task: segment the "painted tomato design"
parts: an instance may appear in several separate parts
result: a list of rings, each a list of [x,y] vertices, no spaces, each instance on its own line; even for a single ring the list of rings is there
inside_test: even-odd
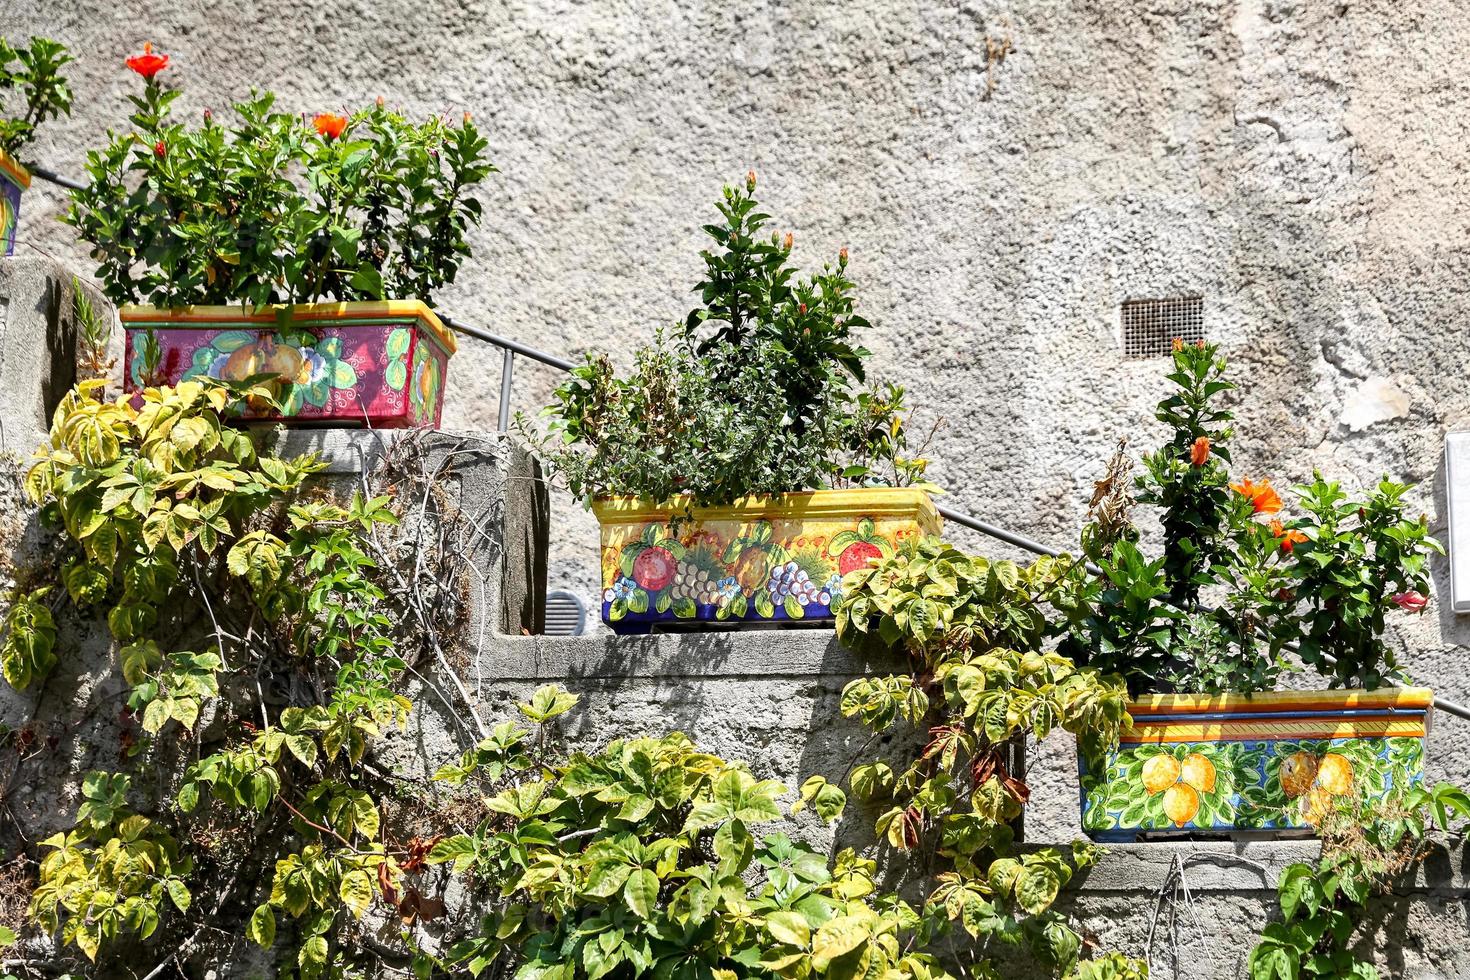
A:
[[[642,551],[634,560],[632,577],[645,591],[656,592],[668,586],[675,576],[677,566],[673,554],[663,547],[653,546]]]
[[[854,571],[867,567],[871,561],[882,557],[882,551],[874,544],[864,541],[857,541],[847,546],[840,554],[838,565],[840,574],[844,576]]]

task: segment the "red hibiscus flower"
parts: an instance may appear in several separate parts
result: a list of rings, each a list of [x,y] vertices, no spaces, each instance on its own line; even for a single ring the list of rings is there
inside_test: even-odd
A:
[[[1409,591],[1393,595],[1389,600],[1407,612],[1420,612],[1428,605],[1428,597],[1416,591]]]
[[[169,56],[154,54],[151,42],[145,43],[143,54],[132,56],[126,59],[126,66],[146,79],[151,80],[169,64]]]

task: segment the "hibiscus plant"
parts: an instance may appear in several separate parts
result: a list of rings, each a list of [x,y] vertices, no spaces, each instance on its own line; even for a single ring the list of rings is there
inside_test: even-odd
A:
[[[415,123],[379,102],[349,115],[320,113],[310,118],[280,111],[272,93],[256,91],[233,108],[238,122],[226,125],[206,108],[197,127],[176,121],[171,109],[180,92],[160,82],[170,59],[149,49],[127,62],[144,81],[143,93],[132,96],[131,131],[111,134],[107,146],[88,154],[89,185],[75,192],[66,218],[92,246],[103,290],[115,302],[147,302],[157,306],[238,302],[254,304],[413,298],[431,302],[434,290],[451,282],[471,248],[465,234],[481,218],[482,206],[470,193],[494,169],[485,156],[487,144],[467,112],[457,124],[435,116]]]
[[[0,38],[0,91],[19,90],[23,97],[24,107],[0,113],[0,151],[14,156],[33,140],[38,127],[46,121],[62,114],[70,114],[72,95],[68,82],[61,73],[61,68],[73,59],[62,43],[42,37],[33,37],[27,47],[15,47],[6,38]]]
[[[856,312],[846,248],[818,272],[801,278],[792,264],[793,235],[766,231],[770,218],[755,200],[756,177],[752,171],[740,186],[726,187],[717,205],[722,221],[704,228],[716,247],[703,252],[704,278],[693,288],[702,300],[670,334],[660,332],[652,345],[635,353],[632,372],[620,376],[606,356],[590,356],[555,393],[548,440],[521,427],[573,494],[584,499],[623,494],[658,502],[686,493],[694,504],[721,504],[749,494],[786,492],[849,485],[924,485],[923,446],[911,446],[906,432],[903,388],[865,384],[864,362],[868,354],[856,337],[869,323]]]
[[[1310,484],[1293,488],[1304,514],[1294,520],[1270,480],[1230,479],[1231,414],[1219,401],[1236,386],[1225,378],[1226,364],[1215,345],[1175,342],[1169,379],[1173,388],[1158,405],[1156,417],[1171,429],[1168,443],[1143,457],[1143,472],[1129,487],[1127,455],[1121,446],[1092,499],[1091,522],[1083,534],[1083,550],[1100,570],[1070,611],[1073,627],[1062,648],[1084,662],[1125,678],[1133,695],[1163,690],[1248,693],[1272,688],[1294,654],[1338,683],[1372,689],[1401,674],[1384,638],[1385,614],[1396,607],[1419,612],[1427,601],[1429,554],[1443,549],[1428,533],[1426,517],[1406,517],[1402,499],[1411,487],[1384,479],[1369,495],[1356,500],[1317,473]],[[1164,548],[1161,558],[1148,558],[1130,514],[1137,504],[1159,507]]]

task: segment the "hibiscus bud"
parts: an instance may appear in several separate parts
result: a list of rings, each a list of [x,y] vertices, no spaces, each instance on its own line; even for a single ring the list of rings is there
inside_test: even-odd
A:
[[[472,119],[472,115],[468,110],[463,113],[462,121],[464,126],[470,126]]]
[[[203,119],[206,125],[212,121],[213,117],[212,109],[206,108],[203,112]]]
[[[746,178],[747,193],[753,193],[756,186],[756,176],[755,171],[752,169],[748,171]]]
[[[784,235],[783,246],[786,251],[790,251],[793,247],[794,237],[792,233],[789,232]]]
[[[166,156],[167,149],[165,143],[161,140],[154,144],[154,153],[160,159]]]
[[[1181,338],[1175,337],[1172,342],[1172,351],[1176,353],[1183,351],[1183,342]]]
[[[1405,611],[1415,613],[1420,612],[1428,605],[1428,597],[1417,591],[1409,591],[1397,594],[1390,598],[1390,601]]]
[[[806,303],[800,303],[799,306],[799,312],[801,315],[805,315],[808,309]]]
[[[847,264],[849,255],[848,248],[845,246],[839,250],[839,264],[844,267]]]
[[[385,101],[384,97],[380,95],[376,100],[376,107],[380,110],[385,107]]]
[[[1195,342],[1195,347],[1199,350],[1204,350],[1206,346],[1205,341],[1201,339]]]

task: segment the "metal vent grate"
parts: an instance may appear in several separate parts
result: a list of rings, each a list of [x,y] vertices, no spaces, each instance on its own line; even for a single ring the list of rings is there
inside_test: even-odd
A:
[[[573,593],[563,590],[548,592],[545,609],[545,635],[560,636],[579,636],[584,634],[586,626],[586,609],[581,599]]]
[[[1142,359],[1168,355],[1176,338],[1188,343],[1205,340],[1202,296],[1128,300],[1121,307],[1123,353],[1126,359]]]

